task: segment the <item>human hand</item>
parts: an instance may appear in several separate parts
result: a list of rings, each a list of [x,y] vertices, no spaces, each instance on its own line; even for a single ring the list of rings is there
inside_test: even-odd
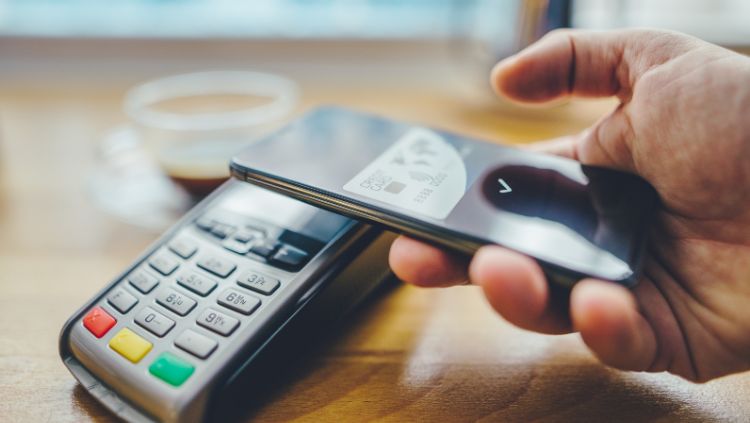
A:
[[[652,372],[667,371],[697,382],[750,369],[750,117],[750,58],[681,34],[646,30],[599,32],[565,30],[553,32],[519,54],[499,63],[492,72],[492,85],[498,93],[514,101],[540,103],[568,96],[617,96],[621,102],[617,109],[582,134],[541,143],[532,148],[578,160],[586,164],[615,168],[640,175],[655,187],[663,201],[650,237],[643,276],[632,291],[613,283],[590,279],[575,284],[567,299],[552,294],[538,263],[527,257],[493,245],[480,248],[467,267],[466,259],[402,236],[391,245],[390,266],[401,279],[423,287],[444,287],[469,281],[482,287],[491,306],[514,325],[544,333],[580,332],[585,343],[602,362],[617,368]]]

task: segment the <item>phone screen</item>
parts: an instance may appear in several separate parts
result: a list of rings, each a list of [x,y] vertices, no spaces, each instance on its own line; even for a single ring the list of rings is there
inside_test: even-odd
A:
[[[401,222],[399,229],[419,236],[430,230],[429,239],[462,239],[477,245],[498,244],[532,256],[544,263],[576,273],[618,281],[630,280],[636,272],[648,222],[656,200],[655,192],[646,182],[636,176],[601,168],[584,166],[574,161],[479,141],[421,126],[398,122],[337,108],[328,107],[316,110],[277,133],[248,147],[232,161],[233,172],[249,181],[296,189],[283,191],[309,201],[322,198],[335,199],[338,211],[347,213],[342,203],[360,211],[364,208],[382,216],[381,223]],[[320,205],[331,207],[331,203],[318,201]],[[362,218],[362,213],[351,213]]]

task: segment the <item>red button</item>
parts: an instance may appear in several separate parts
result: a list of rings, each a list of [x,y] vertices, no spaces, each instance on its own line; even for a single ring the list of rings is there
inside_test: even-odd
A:
[[[116,323],[116,319],[110,315],[100,307],[95,307],[87,313],[83,320],[84,325],[92,334],[98,338],[100,338],[106,334]]]

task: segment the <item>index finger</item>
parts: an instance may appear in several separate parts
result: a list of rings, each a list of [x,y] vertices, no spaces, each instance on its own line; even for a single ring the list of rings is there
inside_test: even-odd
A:
[[[442,287],[463,284],[467,282],[467,269],[470,258],[442,250],[432,245],[415,240],[402,235],[397,238],[392,244],[389,256],[389,265],[399,279],[417,286],[430,287]]]

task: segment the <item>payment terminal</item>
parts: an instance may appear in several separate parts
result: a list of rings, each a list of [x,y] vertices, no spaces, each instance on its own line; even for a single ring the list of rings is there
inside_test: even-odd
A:
[[[365,224],[232,179],[198,205],[152,245],[148,250],[69,319],[60,333],[60,354],[66,366],[93,397],[125,421],[188,422],[214,420],[228,408],[245,407],[253,398],[236,394],[252,386],[262,367],[283,365],[267,358],[282,339],[286,350],[290,339],[324,329],[383,282],[393,280],[387,265],[387,252],[392,236]],[[305,352],[304,344],[296,347],[296,353]]]

